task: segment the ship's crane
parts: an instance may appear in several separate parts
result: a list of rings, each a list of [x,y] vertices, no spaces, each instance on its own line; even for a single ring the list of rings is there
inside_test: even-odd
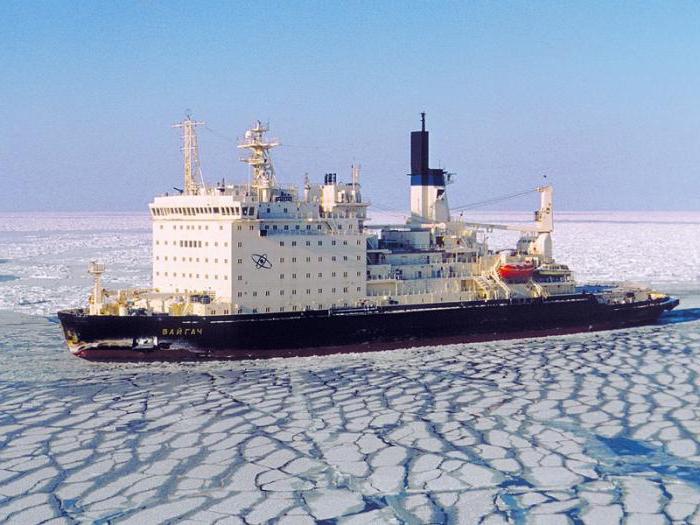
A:
[[[487,230],[485,231],[500,230],[516,231],[524,233],[551,233],[553,230],[553,213],[552,198],[553,190],[552,186],[548,185],[531,190],[522,194],[529,193],[536,191],[541,194],[541,200],[540,209],[535,212],[535,225],[515,225],[486,223],[459,221],[452,221],[466,226]],[[446,228],[449,223],[443,222],[439,223],[423,222],[417,222],[414,218],[410,224],[402,225],[372,224],[366,224],[364,228],[371,229],[405,228],[418,230],[428,228],[439,227]]]
[[[552,243],[551,234],[553,230],[553,189],[551,185],[546,185],[521,194],[530,193],[536,191],[540,193],[540,207],[535,213],[534,225],[513,225],[458,221],[440,222],[420,222],[414,218],[406,225],[375,225],[365,224],[365,228],[374,230],[389,229],[404,229],[416,231],[435,228],[449,230],[455,226],[463,226],[488,232],[495,230],[515,231],[525,234],[534,234],[533,247],[533,254],[541,255],[546,262],[552,260]],[[490,202],[496,202],[493,198]]]
[[[492,230],[496,229],[503,230],[518,231],[524,233],[553,233],[553,204],[552,200],[553,194],[553,188],[550,184],[531,190],[539,192],[541,201],[539,210],[535,212],[535,226],[519,225],[511,225],[468,222],[462,222],[467,226],[481,228],[488,230]]]

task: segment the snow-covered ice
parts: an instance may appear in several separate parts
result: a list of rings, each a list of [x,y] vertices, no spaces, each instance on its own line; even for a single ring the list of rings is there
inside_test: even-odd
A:
[[[173,364],[92,364],[69,356],[54,316],[56,309],[83,303],[90,284],[84,267],[95,256],[110,263],[109,286],[148,284],[149,220],[142,216],[4,216],[0,224],[0,275],[13,277],[0,280],[0,349],[4,357],[0,372],[0,523],[95,522],[312,523],[321,519],[339,523],[609,523],[698,522],[700,514],[700,214],[607,214],[562,214],[555,238],[558,258],[573,265],[581,280],[646,280],[680,295],[683,304],[659,325],[629,330],[528,340],[410,349],[371,354],[233,362]]]

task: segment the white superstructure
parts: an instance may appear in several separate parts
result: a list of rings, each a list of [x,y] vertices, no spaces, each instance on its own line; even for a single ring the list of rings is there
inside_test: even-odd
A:
[[[423,114],[422,131],[412,133],[410,219],[404,225],[366,225],[368,204],[361,199],[359,165],[352,168],[347,184],[340,181],[336,173],[326,173],[322,184],[312,184],[306,179],[302,190],[278,183],[270,151],[280,142],[266,138],[267,126],[257,121],[237,147],[249,153],[242,160],[251,166],[249,183],[205,185],[200,166],[196,129],[201,123],[188,118],[175,126],[183,130],[184,187],[181,192],[156,197],[149,206],[153,223],[153,289],[106,293],[116,301],[103,303],[103,296],[95,291],[91,311],[110,313],[137,308],[176,315],[223,315],[365,307],[389,304],[414,304],[545,296],[572,292],[575,284],[567,267],[553,262],[551,240],[553,225],[551,186],[538,188],[542,201],[532,226],[511,226],[470,223],[451,218],[447,197],[448,172],[428,167],[428,135]],[[480,234],[498,227],[523,232],[514,251],[492,253]],[[518,279],[508,277],[510,271],[523,273]],[[95,267],[94,275],[99,276],[105,268]]]

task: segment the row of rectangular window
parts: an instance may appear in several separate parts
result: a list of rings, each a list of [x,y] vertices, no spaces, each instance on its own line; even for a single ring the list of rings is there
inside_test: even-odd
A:
[[[188,258],[181,257],[180,262],[193,262],[199,263],[201,258],[194,258],[194,262],[192,256]],[[228,264],[228,259],[223,259],[223,264]],[[220,259],[214,258],[213,262],[218,263]],[[176,261],[178,260],[176,256],[172,257],[172,261]],[[209,262],[209,258],[204,258],[204,262],[207,263]],[[156,260],[160,260],[160,256],[156,255],[155,258]],[[164,256],[163,260],[168,261],[168,256]]]
[[[331,256],[331,262],[337,262],[337,256]],[[279,263],[285,263],[285,257],[279,257]],[[311,261],[311,256],[305,257],[305,262],[310,263]],[[297,257],[292,257],[291,260],[292,264],[297,262]],[[323,262],[323,256],[318,256],[317,259],[318,262]],[[361,261],[363,257],[359,255],[355,257],[357,261]],[[343,256],[343,261],[349,261],[348,256]],[[243,261],[240,259],[237,260],[241,263]]]
[[[336,227],[339,231],[343,229],[343,224],[337,224]],[[278,226],[275,224],[273,224],[271,229],[274,231],[278,230]],[[270,230],[270,225],[265,224],[263,227],[264,230]],[[289,225],[284,225],[282,230],[289,231]],[[318,230],[322,230],[322,225],[318,224],[316,228]],[[311,225],[307,224],[306,226],[306,230],[311,230]],[[299,224],[297,224],[294,229],[299,230],[301,229]],[[352,230],[353,229],[353,225],[349,224],[347,229]]]
[[[291,277],[293,279],[297,279],[297,274],[292,272]],[[330,277],[334,278],[337,276],[337,272],[332,272]],[[307,272],[305,275],[307,279],[310,279],[312,274]],[[285,279],[285,274],[281,273],[283,274],[279,274],[279,279]],[[323,273],[319,272],[317,275],[318,278],[323,278]],[[343,277],[348,277],[348,272],[343,272]],[[359,271],[355,273],[359,277],[363,274]],[[242,276],[238,275],[238,281],[242,280]]]
[[[223,206],[221,207],[174,207],[152,208],[153,214],[157,216],[177,215],[191,215],[214,214],[245,216],[255,216],[255,207],[239,206]]]
[[[313,310],[312,305],[292,305],[291,311],[308,310]],[[322,310],[324,305],[320,304],[315,305],[317,310]],[[278,307],[278,312],[285,312],[285,306]],[[270,313],[272,309],[269,307],[265,307],[265,313]],[[258,308],[253,308],[251,313],[258,313]],[[243,313],[243,309],[238,309],[237,312],[239,314]],[[335,303],[331,305],[331,308],[336,308],[337,306]],[[349,304],[348,303],[344,303],[343,306],[348,308]]]
[[[180,230],[195,230],[195,225],[179,225]],[[178,230],[178,225],[173,225],[172,230]],[[238,224],[237,229],[238,231],[242,231],[242,226]],[[249,227],[250,231],[255,230],[255,226],[251,225]],[[202,230],[202,225],[197,225],[197,230]],[[209,226],[204,224],[204,230],[209,230]],[[219,230],[223,230],[224,226],[219,224]],[[164,225],[161,223],[160,228],[161,230],[164,229]]]
[[[193,278],[193,273],[186,274],[181,272],[180,277],[186,277]],[[219,274],[214,274],[213,276],[215,280],[219,279]],[[177,272],[172,272],[172,277],[176,277],[178,276]],[[228,280],[228,275],[223,275],[223,280]],[[194,278],[200,278],[200,274],[194,274]],[[209,274],[204,274],[204,278],[207,279],[209,278]],[[168,272],[164,272],[163,276],[168,277]],[[156,276],[160,276],[160,272],[156,271]]]
[[[279,241],[280,248],[285,246],[285,241]],[[308,240],[304,242],[306,246],[311,246],[311,241]],[[323,246],[323,241],[320,240],[316,242],[318,246]],[[297,241],[291,241],[291,245],[292,247],[297,246]],[[334,240],[330,242],[332,246],[336,246],[338,242]],[[357,239],[356,243],[359,247],[361,245],[361,241]],[[348,244],[347,240],[344,240],[343,243],[344,246],[347,246]]]
[[[348,287],[344,287],[342,293],[350,293]],[[313,289],[306,289],[306,295],[311,295]],[[279,296],[285,296],[285,290],[279,290]],[[243,297],[244,293],[240,291],[236,293],[238,297]],[[265,296],[268,297],[271,295],[271,291],[265,291]],[[252,297],[258,297],[257,291],[252,292]],[[337,293],[337,288],[332,288],[330,293]],[[318,294],[323,294],[323,289],[318,287]],[[291,290],[291,295],[297,295],[297,290]],[[355,287],[357,292],[361,292],[363,288],[359,287]]]
[[[172,241],[172,246],[187,247],[193,247],[198,248],[205,247],[209,247],[209,242],[205,241],[202,246],[202,241],[192,240],[180,240],[178,241]],[[213,246],[218,248],[219,242],[214,240]],[[238,242],[237,245],[239,248],[243,246],[242,242]],[[223,242],[223,247],[228,247],[228,242]],[[156,239],[155,244],[160,246],[160,241]],[[162,245],[168,245],[168,241],[164,240]]]

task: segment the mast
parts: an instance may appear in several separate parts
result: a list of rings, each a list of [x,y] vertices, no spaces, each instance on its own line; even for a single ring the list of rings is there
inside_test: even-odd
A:
[[[257,190],[259,200],[264,202],[269,200],[271,193],[271,189],[276,187],[277,183],[272,162],[269,151],[280,144],[276,139],[266,140],[264,134],[268,131],[268,127],[258,120],[252,128],[246,131],[244,140],[237,147],[240,149],[248,149],[251,155],[240,160],[250,165],[253,170],[253,176],[252,187]]]
[[[183,134],[182,136],[183,144],[182,148],[184,160],[184,193],[187,195],[195,195],[199,193],[200,188],[204,188],[204,183],[198,153],[198,143],[196,131],[196,127],[200,125],[205,125],[206,122],[194,121],[188,113],[185,120],[172,126],[174,128],[183,128]]]
[[[361,165],[354,165],[354,163],[351,167],[352,171],[352,182],[353,186],[357,187],[359,185],[360,175]]]
[[[88,273],[92,275],[94,279],[93,290],[89,310],[90,315],[101,315],[103,305],[104,297],[103,289],[101,280],[102,275],[105,271],[105,265],[92,260],[88,267]]]

